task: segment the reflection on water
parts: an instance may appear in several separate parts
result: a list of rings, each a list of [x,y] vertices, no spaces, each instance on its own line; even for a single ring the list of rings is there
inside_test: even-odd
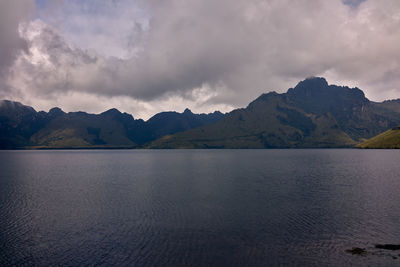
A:
[[[210,150],[42,151],[0,151],[0,241],[0,265],[102,265],[175,266],[241,266],[245,265],[258,266],[287,264],[310,265],[399,265],[400,261],[395,252],[376,252],[363,256],[352,255],[344,251],[355,246],[373,251],[376,243],[400,243],[400,176],[399,151],[393,150]]]

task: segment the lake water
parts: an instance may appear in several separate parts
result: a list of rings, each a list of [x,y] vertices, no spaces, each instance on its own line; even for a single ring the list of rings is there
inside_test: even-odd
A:
[[[309,149],[309,150],[97,150],[73,151],[0,151],[0,265],[26,265],[79,266],[83,265],[146,266],[250,266],[303,265],[312,266],[341,265],[366,265],[395,266],[400,264],[400,251],[383,251],[373,248],[376,243],[400,243],[400,150]],[[344,251],[353,247],[366,248],[369,253],[364,256],[350,254]]]

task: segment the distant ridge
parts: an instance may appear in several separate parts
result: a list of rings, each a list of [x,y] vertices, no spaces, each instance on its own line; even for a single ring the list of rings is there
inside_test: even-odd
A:
[[[155,115],[147,121],[133,119],[132,115],[121,112],[114,108],[99,114],[89,114],[81,111],[65,113],[61,109],[56,107],[46,112],[36,112],[33,108],[20,103],[7,100],[0,100],[0,149],[37,148],[137,148],[148,142],[152,141],[167,134],[172,134],[215,122],[226,116],[218,111],[208,114],[195,114],[187,109],[182,113],[174,112],[163,112]]]
[[[187,108],[183,113],[173,112],[162,112],[155,115],[147,121],[133,119],[132,115],[111,109],[99,114],[90,114],[83,112],[64,112],[59,108],[53,108],[48,112],[36,112],[33,108],[19,103],[6,100],[0,101],[0,149],[37,148],[319,148],[352,147],[387,130],[400,125],[400,100],[390,100],[378,103],[368,100],[361,89],[344,86],[329,85],[325,79],[320,77],[311,77],[300,82],[294,87],[281,94],[274,92],[263,94],[253,101],[245,108],[236,109],[226,115],[217,111],[209,114],[194,114]]]

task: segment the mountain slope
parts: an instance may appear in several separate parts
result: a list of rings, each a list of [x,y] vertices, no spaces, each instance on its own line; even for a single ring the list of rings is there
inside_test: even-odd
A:
[[[400,127],[396,127],[394,128],[389,130],[382,133],[363,142],[357,145],[357,147],[361,148],[382,149],[400,149]]]
[[[48,122],[46,126],[31,136],[30,141],[34,146],[43,147],[62,148],[67,147],[72,148],[87,147],[91,146],[98,147],[135,147],[138,145],[128,138],[127,139],[123,124],[111,117],[110,117],[103,113],[99,115],[89,114],[82,112],[75,112],[71,113],[65,113],[60,115]]]
[[[391,127],[400,124],[400,113],[393,107],[389,108],[383,103],[377,103],[369,101],[360,89],[328,85],[324,78],[309,78],[299,83],[295,88],[291,88],[284,94],[271,93],[262,95],[243,109],[237,109],[228,114],[225,118],[214,124],[198,128],[170,136],[166,136],[152,143],[147,147],[154,148],[281,148],[322,147],[351,147],[365,138],[369,138]]]
[[[37,112],[32,108],[28,106],[22,105],[21,103],[4,100],[0,102],[0,149],[6,149],[26,146],[30,144],[29,139],[33,134],[43,127],[46,123],[46,113],[42,112]]]
[[[218,111],[213,112],[215,113],[203,114],[196,114],[192,113],[188,108],[183,113],[173,112],[162,112],[157,114],[152,117],[142,125],[133,128],[134,130],[128,132],[128,136],[137,143],[141,145],[148,142],[155,140],[163,136],[185,131],[197,127],[214,123],[222,119],[225,115]]]

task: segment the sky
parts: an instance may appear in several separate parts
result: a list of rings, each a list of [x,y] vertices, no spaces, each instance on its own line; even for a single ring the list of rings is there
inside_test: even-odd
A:
[[[174,110],[181,113],[186,107],[197,113],[217,111],[227,112],[235,108],[244,107],[261,94],[272,91],[284,92],[309,76],[324,76],[330,84],[345,85],[362,89],[370,100],[377,101],[400,98],[400,0],[158,0],[0,0],[0,99],[19,101],[36,109],[46,111],[55,106],[61,107],[65,111],[83,111],[98,113],[111,108],[130,113],[136,118],[147,119],[158,112]]]

